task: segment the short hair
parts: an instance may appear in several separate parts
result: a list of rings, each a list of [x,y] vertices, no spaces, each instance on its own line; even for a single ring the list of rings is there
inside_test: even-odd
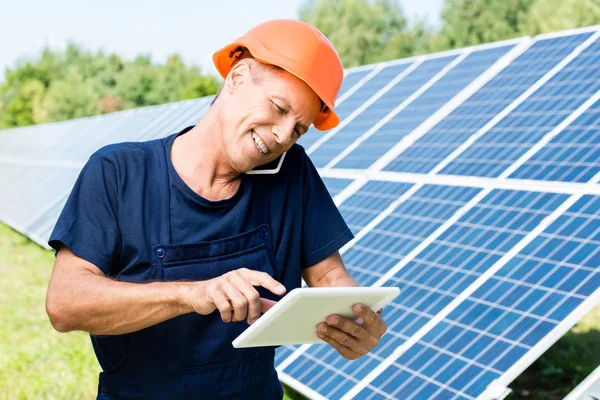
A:
[[[242,60],[247,60],[252,81],[256,84],[263,82],[264,80],[276,78],[278,73],[283,69],[274,65],[262,63],[257,60],[255,60],[247,48],[242,47],[238,47],[232,54],[239,52],[232,63],[232,67]],[[220,94],[224,84],[219,89],[210,104],[212,106]]]

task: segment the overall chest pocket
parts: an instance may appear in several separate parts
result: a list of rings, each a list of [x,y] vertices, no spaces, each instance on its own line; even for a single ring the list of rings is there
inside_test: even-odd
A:
[[[154,252],[161,260],[162,273],[166,281],[196,281],[212,279],[233,270],[244,268],[265,272],[277,279],[272,263],[272,254],[269,242],[269,231],[267,225],[262,225],[250,231],[233,237],[213,241],[190,244],[180,244],[158,245],[153,247]],[[265,350],[258,348],[234,349],[230,343],[248,327],[247,321],[223,323],[219,311],[215,311],[209,315],[201,315],[194,313],[186,314],[165,322],[167,355],[167,373],[190,373],[206,371],[221,368],[226,364],[233,364],[262,354]],[[257,288],[261,296],[279,300],[265,289]]]

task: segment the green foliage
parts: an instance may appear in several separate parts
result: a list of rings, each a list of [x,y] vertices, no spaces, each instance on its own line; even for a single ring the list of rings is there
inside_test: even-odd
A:
[[[441,14],[442,20],[441,28],[438,34],[440,41],[441,48],[450,49],[463,47],[502,40],[523,35],[520,28],[520,21],[526,18],[527,12],[535,0],[446,0]]]
[[[575,28],[592,25],[600,23],[600,0],[536,0],[534,4],[530,7],[528,18],[522,22],[522,27],[523,31],[531,35],[535,35],[541,33]]]
[[[220,81],[215,78],[215,77],[207,75],[208,76],[200,76],[188,84],[181,90],[180,95],[180,99],[190,99],[194,98],[207,96],[213,94],[217,92],[220,86]]]
[[[111,112],[136,107],[159,104],[213,94],[218,90],[219,82],[216,77],[204,75],[198,67],[187,67],[178,55],[172,55],[164,65],[155,65],[148,56],[138,56],[134,61],[127,61],[114,54],[106,54],[100,51],[94,54],[87,51],[75,44],[70,43],[63,53],[44,49],[39,58],[7,70],[4,83],[0,87],[0,128],[9,128],[47,122],[58,121]]]
[[[92,115],[100,114],[101,110],[97,96],[93,89],[92,81],[85,79],[78,69],[73,68],[67,72],[65,78],[53,82],[44,97],[41,109],[37,114],[36,122],[46,122],[67,120]]]
[[[30,125],[36,123],[34,118],[35,110],[39,109],[42,100],[44,96],[45,89],[44,85],[40,80],[34,79],[30,79],[19,83],[12,88],[7,96],[9,99],[6,103],[0,116],[0,126],[11,127]]]
[[[401,41],[403,33],[406,27],[406,20],[399,5],[395,1],[389,0],[322,0],[308,2],[302,5],[299,13],[301,20],[317,27],[327,36],[337,50],[345,68],[380,61],[384,52],[386,57],[395,58],[406,56],[411,53],[403,53],[406,43],[399,47],[393,46]]]

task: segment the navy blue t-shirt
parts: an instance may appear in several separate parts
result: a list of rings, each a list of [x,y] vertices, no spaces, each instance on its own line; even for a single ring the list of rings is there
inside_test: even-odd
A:
[[[162,139],[167,159],[169,183],[147,179],[146,156],[142,142],[126,142],[105,146],[92,155],[82,170],[67,201],[48,242],[55,250],[63,245],[69,248],[73,253],[97,266],[108,276],[124,281],[137,282],[148,281],[151,261],[150,214],[143,194],[147,191],[160,191],[169,198],[171,243],[194,243],[230,237],[256,228],[252,215],[265,212],[264,195],[268,196],[268,215],[273,262],[276,277],[289,291],[301,286],[301,269],[309,267],[325,259],[352,239],[353,235],[340,214],[316,169],[300,145],[294,145],[289,151],[280,171],[273,175],[242,175],[239,189],[231,198],[219,201],[206,200],[193,191],[176,172],[170,158],[171,145],[176,137],[189,131],[190,127]],[[103,370],[114,368],[122,358],[125,345],[120,341],[121,335],[92,337],[95,351]]]

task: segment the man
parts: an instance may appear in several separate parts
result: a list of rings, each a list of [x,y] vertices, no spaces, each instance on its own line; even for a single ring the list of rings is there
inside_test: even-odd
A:
[[[343,266],[338,250],[353,237],[302,147],[294,144],[312,123],[320,130],[330,129],[340,122],[333,109],[343,76],[341,61],[330,42],[315,27],[293,20],[272,20],[259,25],[214,55],[215,65],[225,80],[214,103],[197,125],[158,140],[112,144],[95,152],[83,168],[48,243],[58,251],[45,305],[53,326],[59,331],[81,330],[89,332],[101,368],[98,399],[166,398],[223,399],[281,399],[283,394],[274,366],[274,347],[233,349],[231,341],[288,291],[300,286],[302,276],[309,286],[358,286]],[[364,323],[332,316],[317,327],[317,334],[345,357],[353,360],[374,348],[387,328],[380,315],[358,304],[354,310]],[[288,154],[277,175],[251,175],[246,172],[277,159],[284,151]]]

